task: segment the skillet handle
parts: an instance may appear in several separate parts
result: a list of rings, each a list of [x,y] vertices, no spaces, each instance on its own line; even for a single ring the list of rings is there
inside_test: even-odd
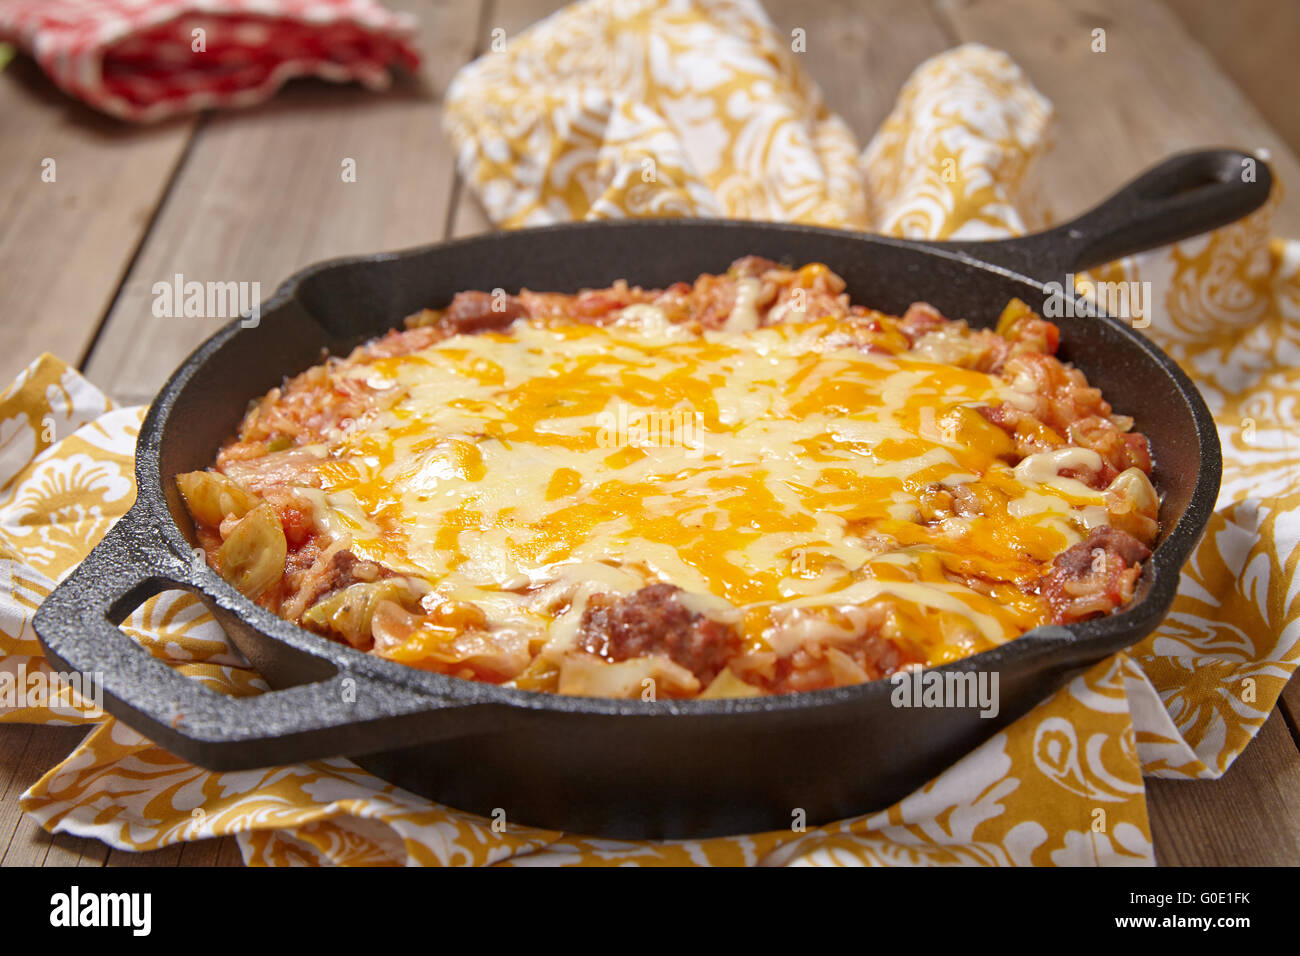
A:
[[[32,623],[51,667],[85,674],[102,687],[104,709],[168,750],[210,770],[236,770],[300,762],[344,753],[357,754],[414,742],[402,724],[421,715],[425,716],[419,741],[463,732],[463,723],[453,712],[476,710],[405,688],[384,678],[322,658],[322,670],[335,672],[321,681],[241,698],[220,694],[157,659],[118,626],[144,599],[177,587],[202,594],[198,569],[166,548],[137,506],[120,519],[82,562],[41,604]],[[448,711],[436,731],[429,733],[427,711],[444,708]]]
[[[933,244],[936,249],[967,255],[1041,281],[1060,280],[1065,272],[1087,269],[1221,227],[1244,217],[1264,204],[1272,188],[1272,174],[1264,160],[1238,150],[1220,149],[1179,153],[1149,169],[1099,205],[1071,221],[1044,232],[1012,239],[978,242],[945,242]]]

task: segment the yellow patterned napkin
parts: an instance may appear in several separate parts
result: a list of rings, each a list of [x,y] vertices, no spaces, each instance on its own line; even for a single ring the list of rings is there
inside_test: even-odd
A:
[[[48,829],[90,836],[133,850],[233,832],[249,864],[509,863],[526,864],[1151,864],[1153,857],[1141,775],[1212,778],[1221,775],[1261,726],[1297,663],[1300,631],[1300,451],[1288,444],[1300,400],[1300,244],[1268,239],[1277,198],[1243,223],[1108,267],[1103,274],[1152,282],[1157,307],[1148,332],[1196,378],[1216,414],[1225,447],[1224,490],[1204,541],[1185,571],[1172,613],[1154,636],[1081,676],[923,788],[886,810],[821,828],[699,841],[644,843],[598,840],[510,825],[506,830],[396,789],[342,759],[241,773],[209,773],[182,762],[110,718],[24,796],[21,804]],[[864,153],[803,74],[798,58],[755,3],[717,0],[587,0],[564,10],[463,70],[449,95],[446,118],[465,173],[494,220],[504,226],[634,215],[717,215],[798,220],[919,237],[979,238],[1013,234],[1046,222],[1031,173],[1044,147],[1052,109],[1006,56],[979,46],[960,47],[920,65]],[[132,500],[130,456],[139,410],[111,410],[100,392],[46,356],[0,398],[0,721],[77,722],[95,702],[5,702],[4,687],[44,666],[30,628],[31,611]],[[199,603],[178,591],[151,599],[125,626],[153,652],[217,689],[246,695],[263,689]]]

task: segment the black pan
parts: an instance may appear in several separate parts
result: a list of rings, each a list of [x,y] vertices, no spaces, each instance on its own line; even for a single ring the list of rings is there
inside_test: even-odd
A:
[[[385,779],[463,810],[489,815],[499,808],[509,822],[619,837],[685,837],[789,827],[798,810],[814,825],[886,806],[925,782],[1085,668],[1151,633],[1169,609],[1182,566],[1203,532],[1220,486],[1220,447],[1212,417],[1192,383],[1158,348],[1124,322],[1105,317],[1061,319],[1061,357],[1076,364],[1151,441],[1161,499],[1161,541],[1145,566],[1134,603],[1120,614],[1079,624],[1039,628],[1012,642],[942,669],[999,673],[1000,711],[992,720],[972,709],[895,709],[889,681],[793,695],[738,700],[657,702],[583,698],[519,691],[423,672],[353,650],[298,628],[249,602],[195,556],[193,528],[173,482],[175,474],[206,467],[244,414],[247,401],[320,360],[322,348],[338,353],[387,330],[420,307],[444,305],[457,290],[501,287],[572,291],[625,279],[649,287],[690,279],[750,253],[792,263],[823,261],[845,278],[854,301],[898,314],[919,299],[980,326],[991,324],[1013,295],[1040,309],[1063,274],[1227,224],[1256,209],[1270,193],[1269,170],[1247,155],[1225,150],[1179,155],[1160,165],[1081,218],[1037,236],[990,243],[925,243],[802,226],[734,221],[620,221],[492,234],[403,252],[341,260],[305,269],[281,286],[254,329],[233,322],[205,342],[170,378],[148,412],[137,443],[138,501],[38,610],[34,626],[54,666],[101,675],[107,711],[164,747],[206,769],[236,770],[345,754]],[[170,587],[197,593],[273,691],[243,700],[218,695],[155,659],[116,626],[144,599]]]

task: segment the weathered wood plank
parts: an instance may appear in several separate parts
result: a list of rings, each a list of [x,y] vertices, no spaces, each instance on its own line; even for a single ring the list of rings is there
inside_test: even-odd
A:
[[[383,94],[313,82],[294,83],[271,102],[249,110],[214,114],[203,126],[112,311],[86,367],[89,377],[121,401],[147,401],[185,356],[229,317],[159,318],[153,314],[154,285],[182,274],[186,281],[260,283],[263,300],[295,270],[324,258],[398,248],[436,240],[445,230],[454,164],[440,127],[440,97],[455,68],[469,58],[479,20],[477,2],[449,4],[412,0],[397,5],[420,13],[426,64],[419,77]]]
[[[799,55],[802,66],[820,87],[830,108],[843,118],[864,148],[895,104],[901,86],[922,61],[954,45],[950,26],[937,17],[928,5],[905,0],[880,0],[867,4],[851,0],[809,0],[804,3],[767,3],[767,10],[779,33],[789,38],[796,27],[806,32],[807,51]]]
[[[1224,73],[1246,94],[1277,133],[1286,140],[1293,153],[1300,154],[1300,110],[1296,109],[1294,92],[1300,85],[1300,61],[1294,53],[1300,34],[1300,4],[1265,0],[1235,0],[1231,4],[1218,0],[1164,0],[1172,12],[1179,17],[1191,35],[1212,54]]]
[[[454,208],[446,238],[458,238],[491,231],[495,228],[491,222],[481,204],[468,185],[458,174],[453,195]]]
[[[1189,36],[1181,21],[1159,2],[1132,3],[1127,0],[1068,0],[1047,4],[1030,0],[935,0],[937,9],[963,41],[978,41],[1008,52],[1056,107],[1055,147],[1045,159],[1043,173],[1057,218],[1067,218],[1098,202],[1144,168],[1175,152],[1210,146],[1233,146],[1247,150],[1268,149],[1272,167],[1285,183],[1300,183],[1300,161],[1246,97],[1217,67],[1212,57]],[[1300,201],[1293,188],[1278,217],[1277,228],[1281,234],[1300,235]],[[1092,52],[1093,29],[1105,29],[1106,52]]]
[[[110,849],[108,845],[100,841],[91,841],[82,851],[77,863],[77,867],[101,867],[105,865]]]
[[[93,859],[94,848],[105,846],[101,842],[77,837],[65,833],[51,834],[37,828],[33,838],[33,843],[47,843],[47,851],[42,865],[47,867],[62,866],[73,867],[81,865],[82,858],[89,852]]]
[[[222,837],[175,844],[155,850],[142,852],[132,852],[113,849],[108,852],[105,865],[111,867],[237,867],[244,865],[234,837]]]
[[[1300,865],[1300,818],[1295,805],[1300,789],[1300,757],[1279,713],[1273,712],[1255,740],[1218,781],[1147,780],[1149,814],[1158,863],[1162,865]]]
[[[19,805],[19,797],[44,774],[66,756],[89,733],[86,727],[29,727],[22,728],[29,731],[27,742],[16,756],[6,748],[3,762],[9,774],[9,780],[0,799],[0,843],[5,844],[0,856],[0,866],[43,866],[53,844],[53,837],[42,830],[32,818],[24,815]],[[65,840],[55,855],[57,864],[68,864],[75,861],[68,859],[69,843]],[[9,736],[18,725],[5,725],[2,739]],[[21,734],[13,734],[17,740]]]
[[[220,849],[217,866],[226,867],[242,867],[244,863],[237,839],[233,837],[224,837],[219,841]]]
[[[30,725],[6,723],[0,725],[0,800],[6,794],[25,750],[29,745],[33,729]],[[0,829],[0,844],[4,843],[8,836]]]
[[[242,859],[239,853],[236,841],[231,836],[222,838],[208,839],[183,844],[179,865],[187,867],[209,867],[242,866]],[[234,861],[230,860],[230,848],[234,850]]]
[[[185,844],[175,844],[156,850],[137,852],[111,849],[104,864],[108,867],[175,867],[180,865]]]
[[[0,388],[42,351],[52,351],[70,363],[79,363],[93,338],[145,233],[190,139],[196,122],[192,117],[149,128],[129,125],[99,114],[59,93],[32,60],[19,56],[0,71],[0,105],[4,134],[0,139]],[[53,182],[42,181],[42,174],[53,175]]]

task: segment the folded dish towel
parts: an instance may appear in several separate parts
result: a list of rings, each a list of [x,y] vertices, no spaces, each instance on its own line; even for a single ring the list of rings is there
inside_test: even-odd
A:
[[[337,82],[359,82],[376,90],[388,86],[391,66],[413,71],[420,61],[412,42],[416,24],[410,16],[389,12],[373,0],[9,0],[0,6],[0,39],[10,39],[30,54],[64,92],[121,119],[146,122],[204,108],[251,105],[269,97],[289,78],[310,75]]]
[[[1150,864],[1154,861],[1142,777],[1214,778],[1222,774],[1260,728],[1297,663],[1300,628],[1300,448],[1292,447],[1300,406],[1300,244],[1268,240],[1272,204],[1242,223],[1108,268],[1105,275],[1152,282],[1157,307],[1149,332],[1195,376],[1217,415],[1225,448],[1224,490],[1204,541],[1185,571],[1173,612],[1153,637],[1091,669],[913,795],[881,812],[810,830],[672,843],[616,842],[510,826],[506,830],[388,786],[342,759],[254,772],[210,773],[186,764],[109,718],[22,798],[22,806],[50,830],[97,837],[121,848],[140,849],[235,833],[248,863],[623,863]],[[645,214],[722,215],[799,219],[920,237],[1001,235],[1042,224],[1029,174],[1043,146],[1051,108],[1005,55],[978,46],[961,47],[920,65],[865,153],[825,106],[756,3],[588,0],[563,11],[463,71],[448,102],[448,121],[466,175],[501,225]],[[131,452],[140,410],[111,410],[100,392],[47,356],[0,398],[0,682],[44,667],[29,622],[34,608],[132,501]],[[226,693],[257,694],[261,685],[193,597],[173,592],[146,602],[125,626],[158,656]],[[11,700],[0,720],[90,722],[84,704]]]

